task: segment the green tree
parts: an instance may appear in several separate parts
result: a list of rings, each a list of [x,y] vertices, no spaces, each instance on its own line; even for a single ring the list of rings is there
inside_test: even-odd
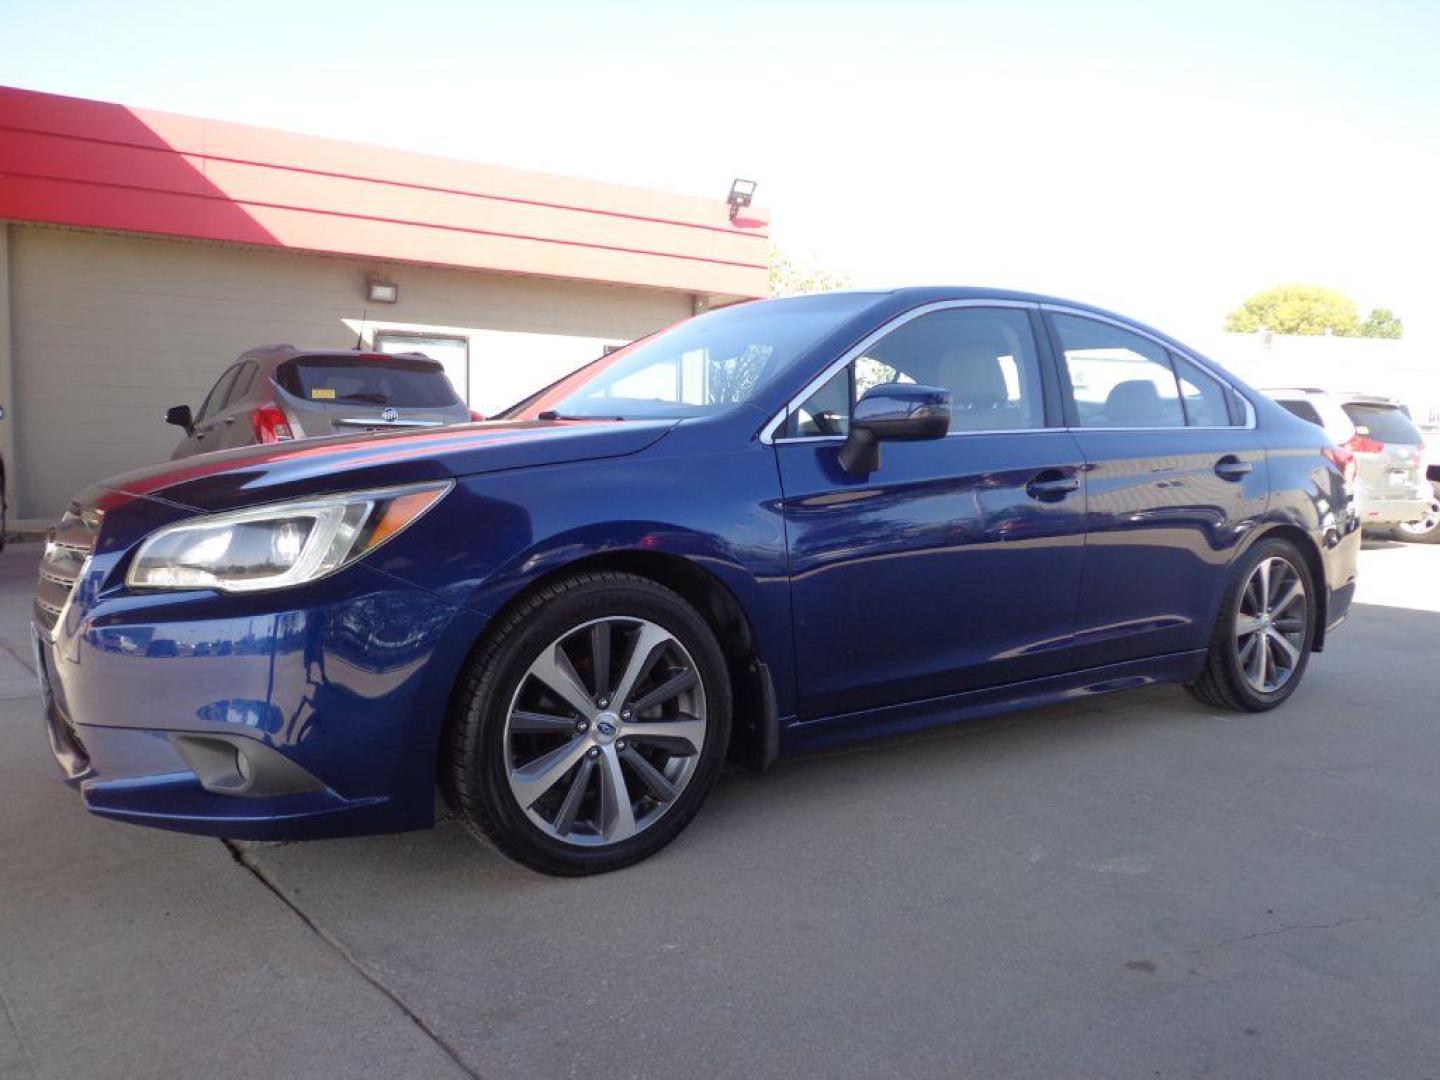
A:
[[[1373,309],[1359,328],[1359,337],[1398,339],[1403,336],[1403,322],[1390,308],[1378,307]]]
[[[1319,335],[1328,332],[1343,336],[1353,335],[1359,331],[1359,319],[1355,303],[1337,291],[1311,285],[1283,285],[1264,290],[1254,295],[1226,317],[1225,330],[1236,332],[1251,332],[1263,330],[1290,335]]]
[[[785,296],[832,291],[849,287],[851,280],[848,274],[833,272],[818,267],[811,262],[799,262],[772,248],[769,258],[769,290],[771,296]]]

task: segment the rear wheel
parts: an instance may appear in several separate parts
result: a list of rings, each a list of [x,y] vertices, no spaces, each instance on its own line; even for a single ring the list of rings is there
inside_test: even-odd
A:
[[[1210,706],[1238,711],[1264,711],[1280,705],[1294,692],[1304,672],[1313,645],[1316,610],[1313,582],[1307,565],[1294,545],[1282,538],[1261,541],[1240,560],[1225,598],[1201,677],[1187,687],[1193,695]]]
[[[1400,539],[1410,542],[1429,543],[1440,543],[1440,483],[1431,481],[1431,499],[1424,516],[1416,522],[1402,524],[1397,527],[1396,534]]]
[[[729,737],[731,698],[724,658],[709,625],[676,594],[650,580],[627,574],[602,572],[577,575],[539,590],[506,619],[470,665],[452,711],[441,763],[442,788],[471,828],[526,865],[551,874],[576,875],[613,870],[651,855],[679,834],[699,808],[718,773]]]

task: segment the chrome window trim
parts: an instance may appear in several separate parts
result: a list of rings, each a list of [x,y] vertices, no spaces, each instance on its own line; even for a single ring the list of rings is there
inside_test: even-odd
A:
[[[1253,404],[1234,384],[1229,377],[1215,370],[1211,364],[1185,349],[1177,346],[1140,327],[1112,317],[1064,305],[1043,303],[1038,305],[1040,311],[1088,319],[1113,326],[1146,339],[1170,352],[1176,353],[1224,386],[1246,406],[1246,423],[1221,426],[1184,426],[1179,428],[1162,426],[1125,428],[1113,427],[1076,427],[1070,430],[1083,431],[1108,431],[1233,430],[1253,430],[1256,426],[1256,415]],[[1056,358],[1063,361],[1063,354]]]
[[[896,316],[872,332],[830,364],[787,402],[785,406],[760,429],[759,442],[769,445],[802,441],[843,440],[845,436],[828,435],[818,436],[777,437],[776,432],[792,412],[843,368],[862,355],[880,339],[913,319],[938,311],[962,308],[1000,308],[1038,310],[1040,306],[1037,302],[996,299],[962,299],[936,301],[913,308]],[[1043,427],[1018,429],[1025,432],[1057,430]],[[997,433],[982,432],[951,432],[946,435]]]

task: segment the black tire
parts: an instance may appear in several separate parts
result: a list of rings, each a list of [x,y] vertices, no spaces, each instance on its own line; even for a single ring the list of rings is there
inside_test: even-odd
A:
[[[1236,564],[1224,597],[1211,639],[1204,670],[1198,679],[1186,685],[1186,689],[1201,702],[1212,707],[1241,712],[1264,712],[1279,706],[1293,694],[1304,674],[1313,647],[1316,613],[1316,584],[1305,560],[1292,542],[1281,538],[1259,540]],[[1240,617],[1242,597],[1253,573],[1262,561],[1276,558],[1285,559],[1305,587],[1305,618],[1298,658],[1284,684],[1271,692],[1263,692],[1252,685],[1242,668],[1237,650],[1237,621]]]
[[[536,870],[552,875],[575,876],[612,871],[651,856],[676,837],[698,811],[720,771],[729,741],[732,701],[727,667],[716,637],[704,619],[676,593],[646,578],[620,572],[600,571],[577,574],[545,585],[519,603],[486,638],[467,665],[454,696],[441,749],[439,774],[442,792],[470,830],[516,860]],[[539,828],[512,793],[508,775],[505,728],[510,709],[532,664],[550,644],[578,627],[607,618],[647,620],[669,633],[692,658],[705,703],[706,721],[703,747],[682,791],[657,819],[626,840],[589,847],[577,847]]]
[[[0,475],[0,552],[4,552],[8,522],[8,506],[6,500],[6,487],[3,475]]]
[[[1404,542],[1415,543],[1435,544],[1440,543],[1440,511],[1440,486],[1440,482],[1431,481],[1433,523],[1431,527],[1422,531],[1416,530],[1408,530],[1398,526],[1394,531],[1394,538]]]

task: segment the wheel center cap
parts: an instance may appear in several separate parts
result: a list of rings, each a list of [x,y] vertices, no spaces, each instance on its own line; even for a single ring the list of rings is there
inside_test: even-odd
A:
[[[619,733],[619,718],[615,713],[607,711],[598,714],[593,729],[595,741],[606,745],[613,740]]]

